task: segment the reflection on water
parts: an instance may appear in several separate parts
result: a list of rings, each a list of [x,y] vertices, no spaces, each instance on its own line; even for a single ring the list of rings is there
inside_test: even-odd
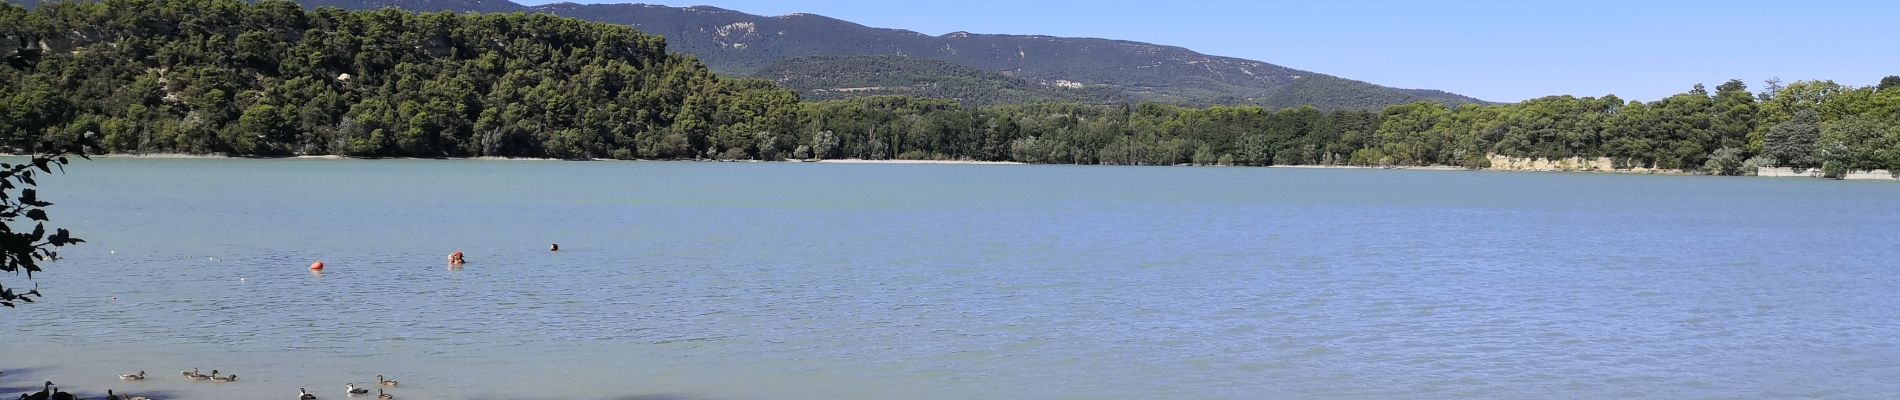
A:
[[[301,386],[326,399],[383,374],[404,383],[390,393],[406,399],[1231,398],[1871,398],[1900,390],[1899,272],[1883,260],[1900,259],[1900,214],[1889,212],[1900,186],[1797,180],[1547,174],[1191,168],[422,161],[100,160],[46,182],[61,222],[89,241],[39,275],[45,302],[0,314],[0,396],[49,380],[99,398],[107,388],[173,398],[289,398]],[[117,373],[195,369],[241,374],[243,381],[215,385],[169,375],[123,383]],[[467,248],[479,266],[442,268],[443,253]]]

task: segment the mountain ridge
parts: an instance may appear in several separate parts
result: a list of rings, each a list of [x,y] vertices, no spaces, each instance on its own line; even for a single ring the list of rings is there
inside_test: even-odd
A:
[[[1418,101],[1434,101],[1448,104],[1485,103],[1479,99],[1428,89],[1398,89],[1252,60],[1203,54],[1183,47],[1114,39],[955,32],[934,36],[902,29],[880,28],[815,14],[795,13],[769,17],[709,6],[678,8],[645,4],[593,4],[557,3],[531,7],[533,11],[627,25],[668,38],[677,50],[696,55],[717,72],[751,76],[766,66],[789,59],[813,56],[861,56],[896,55],[941,60],[1018,77],[1039,80],[1063,80],[1118,88],[1138,100],[1193,105],[1226,104],[1253,104],[1279,108],[1312,105],[1325,109],[1368,108]],[[1295,81],[1310,78],[1321,82],[1295,85]]]
[[[903,29],[875,27],[817,14],[803,13],[763,16],[712,6],[675,7],[649,4],[581,4],[568,2],[526,6],[504,0],[296,0],[307,7],[334,7],[356,10],[392,7],[421,12],[534,12],[625,25],[666,38],[670,50],[693,55],[717,73],[758,78],[767,67],[790,60],[815,57],[899,56],[943,61],[1033,82],[1067,82],[1121,92],[1120,100],[1200,106],[1213,105],[1255,105],[1273,108],[1312,106],[1322,109],[1376,109],[1391,105],[1425,101],[1451,105],[1490,102],[1441,90],[1396,88],[1254,60],[1206,54],[1178,46],[1105,38],[953,32],[934,36]],[[859,82],[839,85],[843,87],[873,86]]]

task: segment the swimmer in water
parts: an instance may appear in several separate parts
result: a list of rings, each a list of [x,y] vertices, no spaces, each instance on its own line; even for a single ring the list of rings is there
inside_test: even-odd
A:
[[[550,251],[552,252],[556,252],[560,251],[558,244],[550,244]]]
[[[459,251],[455,251],[448,256],[448,263],[452,265],[460,265],[465,263],[463,253]]]

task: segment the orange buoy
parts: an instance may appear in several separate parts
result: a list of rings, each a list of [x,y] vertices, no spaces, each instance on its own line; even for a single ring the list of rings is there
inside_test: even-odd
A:
[[[316,261],[310,265],[309,269],[313,271],[319,271],[324,269],[324,263],[321,261]]]

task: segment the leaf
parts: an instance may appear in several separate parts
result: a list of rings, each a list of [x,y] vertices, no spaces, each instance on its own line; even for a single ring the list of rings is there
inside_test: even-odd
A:
[[[60,247],[81,242],[83,241],[71,237],[70,233],[67,229],[61,228],[56,230],[54,234],[49,239],[50,244],[56,247]]]
[[[30,209],[26,211],[25,216],[30,219],[37,221],[46,221],[48,220],[46,212],[42,209],[36,209]]]
[[[37,191],[34,189],[23,189],[20,198],[20,202],[24,204],[36,207],[46,207],[52,205],[52,203],[48,202],[39,201],[37,197]]]

